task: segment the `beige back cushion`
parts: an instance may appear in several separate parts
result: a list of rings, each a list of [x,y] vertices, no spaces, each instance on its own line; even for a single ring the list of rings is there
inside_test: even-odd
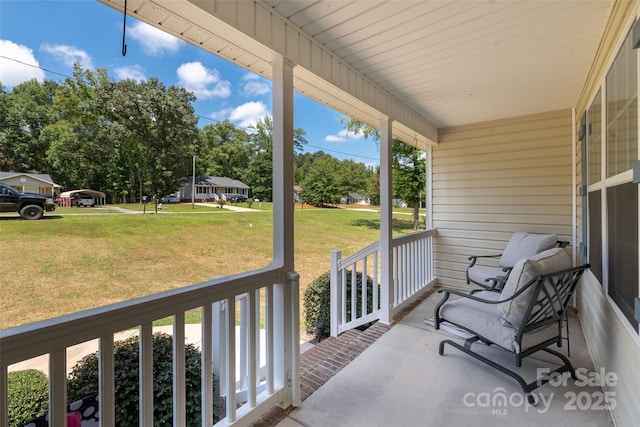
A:
[[[571,268],[573,265],[570,254],[566,248],[553,248],[540,253],[518,261],[514,267],[501,293],[501,300],[509,298],[533,279],[539,275],[547,274]],[[523,319],[533,293],[535,286],[532,286],[517,297],[509,301],[498,304],[498,312],[503,324],[507,324],[514,327],[519,327]]]
[[[499,266],[503,268],[513,268],[518,261],[554,247],[557,241],[557,234],[533,234],[519,231],[514,233],[510,239],[500,259]]]

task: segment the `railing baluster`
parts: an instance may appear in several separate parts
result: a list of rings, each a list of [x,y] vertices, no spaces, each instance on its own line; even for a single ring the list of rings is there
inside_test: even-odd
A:
[[[249,328],[248,351],[248,404],[252,409],[256,404],[257,370],[259,358],[259,342],[260,338],[258,334],[259,329],[258,328],[259,316],[256,315],[259,311],[259,291],[248,292],[248,316]]]
[[[296,350],[292,352],[291,372],[292,402],[294,406],[301,406],[300,379],[300,354],[299,347],[300,343],[299,312],[299,275],[296,271],[287,273],[288,285],[291,289],[292,316],[291,321],[292,336],[290,348]]]
[[[389,302],[394,306],[398,298],[398,288],[397,284],[399,281],[398,273],[399,275],[398,260],[398,252],[399,252],[397,247],[392,247],[392,261],[391,266],[392,270],[392,279],[391,286],[393,287],[391,295],[392,295],[392,301]]]
[[[8,367],[0,363],[0,422],[2,427],[8,427]]]
[[[378,288],[379,284],[379,260],[380,254],[377,250],[373,255],[374,264],[373,267],[373,311],[376,312],[379,310],[379,292]]]
[[[347,270],[345,267],[341,272],[341,286],[342,302],[343,308],[341,314],[341,325],[345,324],[347,321],[346,313],[347,314],[346,306],[347,298]]]
[[[239,337],[236,338],[239,345],[239,353],[238,357],[239,365],[239,372],[238,385],[240,390],[246,390],[247,388],[248,373],[247,369],[249,362],[248,351],[249,329],[247,307],[247,295],[245,294],[237,298],[237,304],[239,307],[239,316],[240,320],[239,331]]]
[[[212,327],[213,333],[213,337],[212,341],[213,349],[213,370],[218,382],[217,394],[214,402],[216,406],[221,405],[221,396],[226,396],[229,392],[226,387],[227,386],[226,353],[224,349],[227,341],[228,329],[226,311],[226,300],[213,302],[213,320],[216,326]]]
[[[362,261],[362,277],[361,300],[361,316],[364,316],[368,314],[367,310],[368,292],[368,283],[367,257],[364,257]]]
[[[101,427],[113,427],[115,424],[115,398],[114,367],[114,341],[113,334],[100,336],[99,345],[99,393],[100,423]]]
[[[273,394],[275,389],[275,384],[274,365],[275,363],[274,354],[274,286],[272,283],[266,287],[265,318],[266,326],[265,324],[266,344],[266,360],[267,370],[266,374],[267,388],[269,394]]]
[[[341,251],[337,250],[331,251],[330,266],[330,334],[334,337],[338,335],[340,327],[344,322],[342,314],[344,311],[343,303],[342,280],[342,272],[340,271],[341,257]]]
[[[213,337],[212,304],[210,303],[202,306],[201,353],[201,412],[202,427],[211,427],[213,424],[213,362],[212,357],[213,353],[212,338]]]
[[[410,275],[410,285],[408,295],[412,295],[417,289],[417,275],[416,273],[417,267],[416,263],[417,259],[418,242],[410,242],[410,249],[407,258],[407,265],[409,269]]]
[[[351,267],[351,312],[350,321],[356,320],[357,310],[357,264],[358,263],[354,262]]]
[[[139,341],[140,349],[139,364],[140,386],[140,406],[139,423],[140,427],[153,427],[153,335],[151,322],[147,322],[141,325]]]
[[[262,362],[261,357],[263,349],[262,337],[261,324],[263,317],[263,302],[264,304],[263,296],[265,292],[264,288],[255,290],[255,310],[256,314],[255,323],[256,327],[255,354],[256,361],[255,368],[255,373],[254,373],[256,381],[255,382],[257,386],[260,382],[260,373],[262,366]],[[266,318],[265,321],[266,324]]]
[[[185,364],[185,316],[183,311],[174,315],[173,334],[173,427],[184,427],[186,424],[186,409]]]
[[[425,271],[426,271],[426,264],[428,261],[425,256],[425,246],[426,240],[420,242],[419,247],[419,252],[418,256],[417,263],[419,267],[419,278],[420,286],[427,283]]]
[[[66,420],[66,349],[59,349],[51,352],[49,356],[49,379],[50,383],[49,398],[49,417],[50,425],[55,426],[66,426]]]
[[[226,357],[226,369],[227,373],[226,384],[227,393],[226,398],[226,412],[228,422],[231,423],[236,420],[236,361],[236,339],[235,316],[236,312],[235,305],[235,297],[226,298],[226,318],[227,328]]]

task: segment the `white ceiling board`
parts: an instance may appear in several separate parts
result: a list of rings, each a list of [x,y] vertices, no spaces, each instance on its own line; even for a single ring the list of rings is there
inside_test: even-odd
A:
[[[574,106],[597,48],[610,7],[608,1],[500,1],[359,1],[355,2],[323,0],[309,2],[265,0],[277,11],[376,84],[440,127],[477,122]]]

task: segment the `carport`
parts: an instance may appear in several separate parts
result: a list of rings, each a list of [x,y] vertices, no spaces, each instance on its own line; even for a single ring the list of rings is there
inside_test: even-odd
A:
[[[105,205],[106,203],[106,194],[102,192],[96,190],[86,189],[77,189],[79,190],[74,190],[63,192],[59,195],[60,199],[59,205],[63,207],[72,207],[72,200],[74,197],[74,195],[81,194],[85,194],[90,196],[96,200],[96,206]]]

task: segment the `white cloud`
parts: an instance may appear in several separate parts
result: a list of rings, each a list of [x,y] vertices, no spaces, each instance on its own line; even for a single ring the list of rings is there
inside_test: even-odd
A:
[[[126,34],[139,43],[144,53],[150,56],[160,57],[166,53],[171,54],[176,53],[179,49],[181,40],[161,30],[142,22],[136,22],[127,28]]]
[[[330,142],[345,142],[359,140],[363,139],[362,133],[354,133],[350,131],[346,130],[342,130],[335,134],[328,135],[325,137],[325,141]]]
[[[44,81],[45,75],[44,71],[39,68],[39,64],[34,55],[32,49],[25,46],[16,44],[8,40],[0,40],[0,51],[4,57],[15,59],[11,60],[0,57],[0,83],[6,87],[10,88],[28,80],[35,79],[41,82]]]
[[[220,121],[226,119],[228,119],[233,110],[233,108],[228,108],[221,110],[211,113],[210,116],[213,120]]]
[[[255,126],[257,120],[262,119],[266,116],[271,116],[265,104],[261,102],[248,102],[233,109],[229,116],[229,120],[233,122],[240,127],[247,130],[251,124]]]
[[[240,92],[242,96],[247,97],[264,95],[270,91],[270,87],[268,83],[263,79],[257,75],[252,73],[247,73],[241,78],[242,86]]]
[[[82,68],[90,70],[94,68],[92,60],[88,53],[81,49],[67,45],[43,43],[40,48],[43,51],[52,55],[58,61],[71,68],[77,61],[82,67]]]
[[[217,70],[204,67],[200,62],[192,62],[183,64],[177,69],[177,73],[179,80],[177,84],[194,93],[199,100],[214,98],[226,98],[230,96],[231,92],[231,86],[230,81],[222,80],[220,74]]]
[[[117,77],[121,80],[131,79],[139,82],[148,80],[146,79],[145,71],[143,67],[139,65],[133,65],[135,66],[122,67],[116,68],[114,71]]]

